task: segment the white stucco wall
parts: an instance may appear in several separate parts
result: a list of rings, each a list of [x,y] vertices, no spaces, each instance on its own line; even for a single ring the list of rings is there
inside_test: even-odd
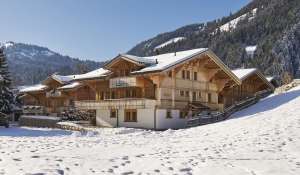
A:
[[[96,110],[96,122],[97,126],[115,127],[116,127],[117,122],[117,118],[110,118],[110,110],[98,110],[100,109]]]
[[[154,109],[137,109],[137,122],[124,122],[125,117],[124,114],[124,110],[119,110],[119,125],[120,127],[124,127],[141,128],[154,129]]]
[[[166,118],[167,109],[157,109],[156,114],[157,129],[168,129],[170,128],[175,129],[184,128],[186,125],[187,119],[181,119],[180,116],[180,111],[178,110],[171,110],[171,112],[172,118]]]
[[[124,109],[120,109],[117,113],[119,122],[118,125],[120,127],[124,127],[141,128],[154,129],[154,109],[137,109],[137,122],[124,122],[125,117],[124,113]],[[96,113],[96,122],[97,126],[117,127],[117,118],[110,118],[110,110],[97,110]]]
[[[124,122],[124,110],[122,109],[118,111],[117,115],[118,113],[119,122],[118,126],[120,127],[139,128],[154,129],[154,116],[155,110],[153,109],[137,109],[137,122]],[[171,112],[172,118],[166,118],[167,109],[157,109],[156,112],[156,129],[162,130],[171,128],[173,129],[177,129],[184,128],[186,125],[187,119],[181,119],[180,116],[180,111],[178,110],[171,110]],[[97,110],[96,113],[96,118],[97,126],[117,127],[117,118],[110,118],[110,110]]]

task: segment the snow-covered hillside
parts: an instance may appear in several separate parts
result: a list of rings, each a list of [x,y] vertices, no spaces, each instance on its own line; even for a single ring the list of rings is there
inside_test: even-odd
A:
[[[177,37],[172,39],[171,39],[166,42],[159,45],[155,47],[155,50],[158,49],[162,48],[173,43],[177,43],[178,42],[187,39],[184,37]]]
[[[238,23],[242,20],[247,19],[245,18],[249,17],[248,20],[250,21],[254,19],[256,15],[257,11],[257,8],[254,9],[250,12],[242,15],[234,19],[223,25],[219,28],[221,32],[227,32],[231,30],[231,29],[235,29]]]
[[[257,45],[253,45],[255,46],[249,46],[245,47],[245,50],[248,55],[254,55],[254,54],[257,49]]]
[[[35,45],[21,43],[17,43],[9,41],[11,42],[0,43],[0,47],[3,47],[7,58],[9,69],[11,73],[14,86],[15,85],[29,85],[36,84],[43,80],[48,76],[54,73],[58,73],[63,75],[74,74],[79,73],[78,66],[81,65],[85,66],[89,71],[99,68],[103,64],[98,62],[86,60],[86,61],[73,58],[68,56],[64,56],[49,49],[48,48]]]
[[[0,129],[0,174],[36,174],[40,173],[57,174],[156,174],[171,174],[240,175],[293,175],[300,174],[300,86],[284,94],[269,97],[251,107],[237,113],[229,120],[214,124],[182,130],[169,130],[161,132],[133,129],[118,128],[114,129],[97,129],[98,135],[89,134],[85,135],[75,132],[56,130],[21,128]]]

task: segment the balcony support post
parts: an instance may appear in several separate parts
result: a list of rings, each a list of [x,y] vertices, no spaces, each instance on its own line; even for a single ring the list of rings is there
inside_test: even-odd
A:
[[[175,89],[176,85],[176,73],[174,69],[170,70],[172,71],[171,76],[172,74],[171,80],[172,78],[172,108],[175,108],[175,104],[176,92],[176,87]]]

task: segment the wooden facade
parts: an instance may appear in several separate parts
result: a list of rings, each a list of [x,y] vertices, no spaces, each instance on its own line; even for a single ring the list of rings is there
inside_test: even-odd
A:
[[[84,85],[76,88],[60,90],[59,88],[65,85],[63,84],[62,84],[53,79],[51,80],[47,80],[44,84],[48,86],[45,90],[26,92],[24,97],[22,99],[24,105],[35,106],[41,106],[45,107],[47,113],[59,113],[68,108],[73,107],[74,107],[74,102],[76,101],[87,100],[95,100],[95,92],[88,87],[90,86]]]
[[[65,84],[49,79],[43,83],[48,86],[47,90],[27,94],[35,99],[35,104],[41,105],[49,108],[49,112],[59,112],[61,107],[74,106],[82,110],[97,110],[97,124],[99,125],[115,127],[119,126],[145,128],[159,129],[176,128],[182,128],[186,121],[187,117],[191,117],[202,110],[215,110],[222,111],[239,101],[253,96],[258,92],[264,90],[268,90],[272,91],[274,88],[264,77],[259,71],[252,71],[245,78],[241,78],[232,71],[213,53],[209,49],[205,51],[188,55],[182,59],[172,62],[162,69],[156,70],[150,68],[160,63],[161,60],[132,56],[120,55],[109,62],[105,67],[110,73],[104,76],[93,78],[89,78],[80,80],[81,86],[74,88],[59,90]],[[32,104],[27,95],[25,103]],[[149,68],[152,70],[143,72],[144,68]]]

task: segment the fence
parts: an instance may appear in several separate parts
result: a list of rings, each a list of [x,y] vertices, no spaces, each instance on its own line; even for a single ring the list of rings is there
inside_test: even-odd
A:
[[[225,109],[224,112],[214,112],[207,114],[197,116],[199,117],[189,119],[187,122],[187,127],[191,127],[208,124],[217,122],[225,120],[231,116],[234,113],[250,106],[256,103],[261,99],[269,95],[272,92],[265,90],[267,91],[262,91],[255,94],[253,97],[245,99],[246,100],[240,101]]]

